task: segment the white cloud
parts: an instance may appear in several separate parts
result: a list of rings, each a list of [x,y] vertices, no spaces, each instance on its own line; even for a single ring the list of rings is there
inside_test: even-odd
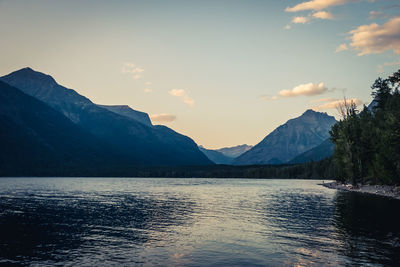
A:
[[[132,74],[133,79],[137,80],[137,79],[141,78],[142,74],[145,70],[143,68],[139,67],[132,63],[125,63],[122,68],[122,73],[127,74]]]
[[[152,122],[156,122],[165,123],[171,122],[176,120],[176,116],[174,115],[167,114],[161,113],[163,114],[154,114],[150,115],[150,118]]]
[[[343,105],[345,100],[342,99],[342,100],[335,99],[335,100],[330,101],[321,105],[312,108],[315,110],[321,110],[332,109],[336,109],[341,105]],[[353,99],[346,99],[346,100],[348,103],[353,102],[358,106],[364,104],[362,101],[356,98],[351,98]]]
[[[336,48],[335,52],[337,52],[335,53],[343,51],[348,50],[348,48],[347,44],[343,43],[345,44],[341,44]]]
[[[292,7],[288,7],[284,10],[287,12],[296,12],[300,11],[309,10],[319,11],[328,8],[332,6],[342,5],[352,1],[353,0],[310,0],[312,1],[303,2]]]
[[[286,30],[290,30],[291,29],[291,25],[289,24],[288,23],[285,27]]]
[[[145,82],[145,85],[152,85],[152,83],[150,82]]]
[[[315,18],[326,20],[327,19],[333,19],[333,15],[329,12],[324,11],[321,11],[314,13],[311,15]]]
[[[145,88],[144,91],[146,93],[151,93],[152,91],[152,89],[150,88]]]
[[[356,29],[349,32],[352,36],[350,37],[351,41],[350,46],[354,48],[358,53],[359,56],[363,55],[372,54],[376,54],[384,52],[388,50],[393,50],[395,54],[400,54],[400,17],[394,17],[389,20],[381,26],[375,23],[368,25],[364,25],[360,26]]]
[[[300,24],[304,24],[308,22],[309,20],[309,18],[308,17],[298,16],[297,17],[293,17],[292,19],[292,23],[297,24],[302,23]]]
[[[323,85],[325,84],[321,82],[322,83],[316,84],[311,83],[303,84],[299,85],[290,90],[282,90],[279,92],[279,96],[284,97],[294,97],[303,95],[304,96],[310,96],[319,95],[329,91],[329,89]]]
[[[190,106],[194,106],[195,101],[190,97],[184,89],[173,89],[169,91],[169,94],[176,97],[180,98],[184,103]]]

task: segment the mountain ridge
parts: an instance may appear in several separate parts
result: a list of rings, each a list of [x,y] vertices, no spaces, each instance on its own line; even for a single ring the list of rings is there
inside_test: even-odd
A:
[[[150,127],[127,116],[116,113],[95,104],[87,98],[77,93],[75,90],[67,88],[58,84],[53,77],[46,74],[35,71],[30,68],[25,68],[20,70],[13,72],[0,78],[1,80],[42,101],[61,113],[83,129],[96,136],[125,154],[125,155],[133,164],[142,165],[207,165],[212,163],[198,148],[196,143],[189,137],[179,134],[172,130],[166,127]]]
[[[329,131],[331,127],[336,121],[334,117],[327,114],[308,109],[300,116],[289,120],[270,133],[260,142],[252,148],[234,160],[233,164],[238,165],[267,164],[278,164],[285,163],[300,154],[320,144],[329,137]]]

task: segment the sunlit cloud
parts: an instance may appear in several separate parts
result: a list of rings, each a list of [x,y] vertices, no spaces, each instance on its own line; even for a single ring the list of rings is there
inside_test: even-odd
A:
[[[336,109],[345,103],[346,100],[348,104],[349,103],[352,102],[357,106],[359,106],[364,104],[365,103],[357,98],[353,98],[351,99],[345,99],[347,100],[341,99],[337,99],[329,100],[326,103],[313,107],[313,109],[319,111],[319,110]],[[323,102],[322,100],[321,102]]]
[[[290,90],[282,90],[279,92],[279,96],[284,97],[288,97],[307,96],[311,96],[320,95],[332,90],[334,89],[328,89],[322,82],[318,84],[311,83],[303,84],[297,86]]]
[[[288,7],[284,10],[287,12],[296,12],[300,11],[309,10],[319,11],[328,8],[332,6],[336,6],[345,4],[349,2],[351,2],[354,0],[313,0],[311,1],[303,2],[292,7]]]
[[[359,56],[370,54],[376,54],[384,52],[389,50],[393,50],[395,54],[400,54],[400,17],[394,17],[389,20],[381,26],[375,23],[368,25],[364,25],[360,26],[356,29],[349,32],[352,36],[350,37],[351,41],[350,46],[354,48],[358,53]]]
[[[303,2],[292,7],[288,7],[284,10],[287,12],[295,12],[307,10],[311,10],[318,11],[334,6],[342,5],[352,1],[353,0],[313,0],[311,1]]]
[[[347,44],[343,43],[345,44],[341,44],[336,48],[335,52],[337,53],[343,51],[348,50],[348,48]]]
[[[384,72],[384,69],[385,67],[400,66],[400,60],[398,61],[390,62],[386,62],[382,64],[378,65],[378,73],[380,73]]]
[[[177,116],[168,114],[161,113],[163,114],[154,114],[150,115],[150,118],[152,122],[166,123],[175,121]]]
[[[262,95],[259,97],[263,100],[267,101],[272,100],[276,100],[280,98],[277,96],[263,95]]]
[[[326,102],[330,102],[338,100],[337,98],[333,98],[329,97],[327,98],[323,98],[310,101],[310,103],[317,103]]]
[[[315,18],[326,20],[329,19],[327,20],[333,19],[333,15],[329,12],[324,11],[320,11],[315,13],[314,13],[311,15]]]
[[[309,20],[309,18],[308,17],[298,16],[297,17],[293,17],[292,19],[292,23],[297,24],[304,24],[308,22]]]
[[[146,93],[151,93],[152,91],[152,89],[150,88],[145,88],[144,91]]]
[[[131,74],[133,78],[134,79],[136,80],[141,78],[142,76],[142,74],[145,70],[143,68],[139,67],[132,63],[125,63],[122,68],[122,73],[127,74]]]
[[[184,103],[190,106],[194,106],[195,101],[190,97],[184,89],[173,89],[169,91],[169,94],[176,97],[180,98]]]
[[[145,82],[145,85],[152,85],[152,83],[150,82]]]
[[[287,24],[284,28],[284,29],[289,30],[291,29],[291,25],[289,24]]]

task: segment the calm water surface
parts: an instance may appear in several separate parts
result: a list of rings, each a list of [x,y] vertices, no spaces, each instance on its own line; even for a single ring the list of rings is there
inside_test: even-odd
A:
[[[0,178],[0,265],[80,265],[100,266],[121,265],[170,266],[309,266],[400,265],[400,201],[362,194],[337,192],[318,185],[322,181],[286,180],[205,179],[72,178]]]

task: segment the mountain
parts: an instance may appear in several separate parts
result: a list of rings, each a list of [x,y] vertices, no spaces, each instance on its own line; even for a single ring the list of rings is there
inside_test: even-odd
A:
[[[302,153],[320,144],[329,137],[329,131],[332,125],[336,122],[335,118],[324,113],[314,111],[310,109],[305,112],[300,116],[290,120],[277,128],[265,137],[261,142],[237,158],[232,162],[236,165],[270,164],[276,164],[285,163]]]
[[[77,169],[82,168],[95,168],[102,165],[115,163],[112,158],[117,158],[117,154],[103,142],[77,125],[73,123],[63,115],[46,104],[1,81],[0,83],[0,176],[9,175],[42,175],[48,170],[56,170],[60,172],[67,169],[72,173]]]
[[[188,137],[180,134],[164,126],[151,127],[136,120],[126,114],[122,115],[103,107],[96,105],[87,98],[79,94],[75,91],[64,87],[60,85],[50,76],[33,70],[29,68],[25,68],[7,75],[0,78],[3,81],[44,102],[65,116],[82,129],[95,136],[115,149],[124,154],[126,161],[134,165],[163,165],[167,166],[186,165],[207,165],[212,163],[198,148],[195,142]]]
[[[202,146],[199,146],[200,151],[201,151],[213,162],[217,164],[223,164],[228,165],[232,163],[234,159],[233,157],[229,157],[220,152],[216,150],[207,149]]]
[[[298,164],[305,163],[313,161],[315,162],[329,157],[333,155],[333,153],[335,145],[331,142],[329,138],[323,142],[319,145],[297,156],[288,162],[290,164]]]
[[[128,117],[137,121],[145,125],[150,127],[153,126],[149,116],[147,113],[141,112],[133,109],[126,105],[98,105],[98,106],[106,109],[112,112]]]
[[[226,147],[214,150],[221,153],[228,157],[233,158],[235,158],[239,156],[252,148],[253,146],[245,144],[241,145],[240,145],[232,147]]]
[[[374,111],[374,108],[378,105],[378,101],[375,99],[374,98],[368,106],[368,108],[370,111]]]

